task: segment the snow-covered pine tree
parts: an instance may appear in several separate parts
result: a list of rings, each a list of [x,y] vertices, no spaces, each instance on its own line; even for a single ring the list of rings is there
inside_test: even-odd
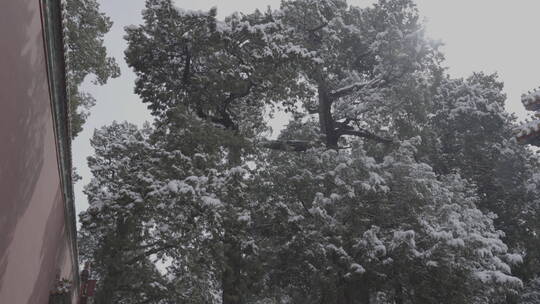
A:
[[[218,303],[222,271],[227,261],[223,254],[225,231],[229,232],[240,247],[233,250],[250,250],[242,231],[249,222],[249,211],[244,208],[243,190],[246,171],[240,167],[231,167],[223,160],[228,154],[222,147],[229,137],[206,122],[184,112],[170,113],[176,118],[173,123],[154,128],[147,126],[140,130],[128,123],[114,123],[96,132],[92,140],[96,155],[88,159],[94,178],[85,190],[90,202],[89,209],[81,214],[81,246],[85,258],[93,263],[100,282],[96,298],[97,303],[107,303],[112,300],[118,303],[137,303],[143,300],[153,303],[172,302],[199,303]]]
[[[532,304],[539,303],[540,301],[540,281],[538,278],[534,278],[528,282],[520,296],[519,301],[518,303],[523,304]]]
[[[258,12],[248,15],[233,14],[223,22],[218,22],[215,18],[216,11],[204,12],[184,11],[175,7],[167,0],[149,0],[143,15],[146,24],[128,30],[127,38],[129,45],[126,55],[128,64],[134,68],[137,74],[136,91],[149,106],[155,116],[157,124],[171,124],[176,117],[170,115],[180,107],[223,130],[229,140],[221,142],[228,160],[224,166],[231,174],[231,182],[241,188],[242,183],[233,181],[242,177],[231,173],[241,165],[248,147],[246,138],[251,138],[264,128],[262,116],[265,103],[275,100],[286,100],[289,91],[271,89],[279,83],[287,82],[289,88],[302,87],[293,77],[287,77],[293,73],[274,60],[272,50],[261,46],[270,46],[268,39],[275,30],[271,15]],[[225,190],[220,198],[225,201],[222,214],[223,234],[218,241],[222,243],[223,256],[220,261],[221,269],[220,279],[223,303],[242,303],[247,282],[243,275],[243,257],[240,249],[242,245],[238,222],[243,215],[248,202],[234,196],[242,193],[242,188]],[[272,39],[278,40],[283,39],[275,35]]]
[[[508,254],[506,245],[500,240],[503,234],[495,229],[492,222],[493,215],[485,215],[475,206],[479,200],[475,193],[475,188],[457,175],[438,176],[429,165],[415,161],[419,139],[403,142],[400,148],[388,155],[380,162],[369,156],[360,142],[355,142],[353,148],[339,151],[320,149],[312,149],[305,153],[273,152],[257,172],[260,184],[258,209],[253,217],[257,240],[267,276],[265,297],[277,302],[306,303],[490,303],[489,299],[518,289],[521,283],[519,279],[510,275],[510,264],[515,262],[516,256]],[[296,122],[284,131],[283,141],[290,136],[307,140],[317,134],[309,133],[312,127]]]
[[[111,19],[99,10],[99,3],[95,0],[66,0],[65,28],[67,35],[67,77],[68,83],[71,118],[71,123],[72,137],[77,136],[86,120],[89,114],[89,109],[95,104],[95,100],[91,95],[80,90],[80,86],[89,75],[95,76],[94,83],[102,85],[106,83],[109,78],[114,78],[119,76],[120,70],[114,58],[107,56],[107,51],[104,45],[103,37],[110,29],[112,25]]]
[[[440,56],[436,44],[429,41],[424,37],[423,29],[414,3],[408,0],[380,1],[372,6],[364,9],[348,5],[344,0],[313,1],[313,0],[283,1],[278,18],[289,36],[294,37],[295,45],[287,45],[285,56],[292,52],[311,55],[303,62],[298,62],[300,78],[309,84],[313,91],[313,98],[302,101],[309,113],[318,115],[320,135],[326,147],[338,149],[340,140],[348,136],[364,138],[384,143],[391,143],[392,139],[379,131],[373,121],[381,122],[389,111],[398,107],[388,95],[397,86],[407,78],[414,77],[426,72],[440,61]]]
[[[121,151],[110,166],[121,173],[121,179],[98,175],[87,191],[93,205],[83,216],[83,234],[97,262],[112,265],[98,250],[110,250],[125,257],[140,257],[140,269],[161,259],[164,264],[151,288],[165,301],[210,303],[491,303],[493,299],[515,291],[521,282],[510,274],[510,264],[519,260],[519,256],[509,255],[489,208],[481,185],[463,179],[458,172],[440,170],[442,163],[450,167],[454,164],[430,151],[429,142],[437,142],[446,117],[430,120],[439,100],[430,98],[452,81],[443,79],[437,47],[425,38],[414,4],[408,0],[383,0],[368,9],[351,7],[341,0],[312,1],[308,0],[284,1],[280,10],[232,15],[218,22],[215,12],[192,12],[175,8],[170,0],[148,0],[142,26],[128,28],[126,59],[137,74],[136,90],[156,118],[154,130],[143,136],[138,149]],[[278,140],[256,145],[265,127],[263,115],[267,105],[279,105],[295,112],[296,119]],[[118,237],[117,225],[133,217],[132,235],[125,243],[103,242],[108,237]],[[141,196],[141,215],[125,216],[122,206],[136,201]],[[108,148],[96,150],[98,160],[104,151],[126,145],[122,136],[111,136]],[[119,263],[122,274],[132,273],[132,265]],[[115,189],[111,197],[101,195],[102,190]],[[113,267],[102,266],[103,279]],[[421,134],[424,140],[407,140]],[[495,83],[486,82],[487,92]],[[106,233],[92,234],[102,228]],[[265,147],[288,152],[269,151]]]
[[[538,256],[538,218],[539,214],[538,201],[540,186],[537,173],[540,169],[537,157],[528,148],[517,143],[512,132],[516,124],[516,118],[504,111],[506,97],[502,90],[504,85],[498,80],[497,75],[488,75],[477,73],[466,79],[443,79],[437,88],[433,101],[433,110],[424,128],[425,149],[420,158],[432,164],[436,172],[444,175],[456,171],[476,185],[479,198],[478,206],[485,212],[492,212],[498,216],[494,221],[497,228],[505,233],[504,241],[509,245],[511,251],[518,253],[524,257],[523,263],[516,266],[515,273],[525,281],[534,278],[539,273]]]
[[[89,165],[94,177],[85,189],[90,205],[88,209],[80,214],[80,246],[81,257],[92,263],[99,280],[98,292],[96,296],[96,303],[134,303],[134,299],[158,299],[154,296],[159,290],[157,285],[161,278],[155,266],[145,253],[146,244],[144,224],[148,220],[144,198],[144,186],[138,173],[146,164],[145,158],[149,150],[147,142],[150,131],[149,127],[139,130],[133,125],[126,123],[113,123],[111,126],[96,130],[91,142],[96,154],[88,159]]]

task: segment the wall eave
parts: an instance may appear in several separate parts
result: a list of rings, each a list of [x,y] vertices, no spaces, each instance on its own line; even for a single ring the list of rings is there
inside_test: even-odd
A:
[[[56,142],[58,166],[64,202],[64,213],[67,235],[71,246],[74,281],[75,289],[79,286],[78,254],[77,245],[76,215],[74,199],[72,172],[71,135],[69,102],[68,98],[66,70],[65,45],[64,30],[62,20],[63,7],[60,0],[40,0],[42,11],[43,32],[46,58],[47,64],[47,72],[51,104],[51,109]]]

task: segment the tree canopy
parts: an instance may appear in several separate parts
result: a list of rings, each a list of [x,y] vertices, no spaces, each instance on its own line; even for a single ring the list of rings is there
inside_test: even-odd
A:
[[[65,28],[67,33],[67,76],[68,96],[70,105],[72,137],[76,137],[80,132],[89,114],[89,109],[95,105],[95,99],[89,94],[80,90],[80,87],[89,74],[94,77],[93,84],[104,85],[110,78],[114,78],[120,76],[120,70],[114,58],[108,57],[103,38],[112,26],[112,20],[100,11],[98,2],[94,0],[66,0]]]
[[[236,13],[218,21],[215,8],[207,12],[188,11],[175,7],[171,0],[147,0],[141,25],[127,28],[126,61],[137,74],[135,89],[156,120],[140,129],[129,123],[115,123],[96,131],[91,142],[96,154],[88,159],[94,178],[85,189],[91,207],[81,213],[81,246],[85,247],[84,258],[93,262],[99,281],[96,303],[327,303],[331,304],[414,303],[530,303],[537,297],[538,277],[538,161],[529,149],[518,144],[511,133],[516,119],[504,111],[505,96],[497,76],[477,73],[464,80],[447,77],[438,44],[426,37],[414,2],[407,0],[382,0],[367,8],[352,7],[342,0],[284,0],[279,9],[246,14]],[[290,111],[292,118],[276,139],[267,139],[268,113],[274,111]]]

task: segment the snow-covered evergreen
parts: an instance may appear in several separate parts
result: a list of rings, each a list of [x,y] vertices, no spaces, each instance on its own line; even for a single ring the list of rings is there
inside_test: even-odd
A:
[[[91,206],[81,214],[81,245],[86,258],[95,264],[99,276],[98,301],[125,303],[327,303],[331,304],[370,303],[508,303],[533,298],[538,274],[538,160],[513,138],[514,118],[504,112],[505,97],[496,75],[475,74],[465,80],[445,77],[438,45],[426,38],[414,4],[408,0],[382,0],[368,8],[353,7],[342,0],[285,0],[278,10],[233,15],[218,21],[215,12],[186,11],[174,6],[170,0],[148,0],[143,25],[127,28],[127,61],[137,74],[135,89],[155,117],[154,123],[139,129],[128,123],[115,123],[96,131],[92,143],[96,154],[88,159],[94,178],[85,189]],[[283,109],[292,112],[293,118],[275,141],[265,138],[267,110]]]

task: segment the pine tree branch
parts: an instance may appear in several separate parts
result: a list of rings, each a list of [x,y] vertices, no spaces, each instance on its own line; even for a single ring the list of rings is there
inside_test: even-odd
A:
[[[134,264],[135,263],[153,254],[154,254],[158,253],[167,249],[173,248],[177,245],[171,244],[166,244],[166,245],[149,250],[137,256],[132,258],[125,262],[126,265]]]
[[[328,26],[329,23],[327,22],[325,22],[320,25],[308,30],[310,32],[314,32],[322,29],[327,26]]]
[[[282,151],[297,152],[302,152],[307,150],[316,146],[316,143],[312,141],[300,140],[268,140],[264,142],[263,141],[262,146],[269,149]]]
[[[379,78],[375,78],[367,82],[357,82],[347,86],[334,90],[333,90],[329,93],[329,97],[333,99],[334,100],[341,97],[348,95],[354,92],[365,88],[377,86],[382,84],[383,80]]]

